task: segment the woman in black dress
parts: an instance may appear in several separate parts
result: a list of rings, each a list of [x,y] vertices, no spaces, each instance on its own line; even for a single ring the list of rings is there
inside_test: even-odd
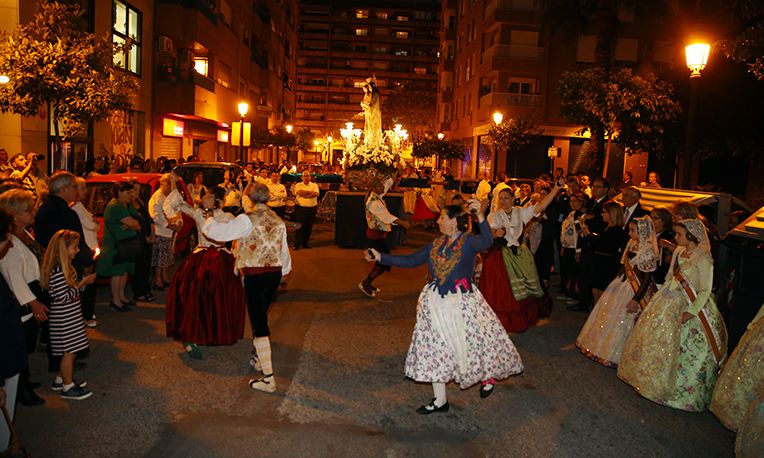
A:
[[[599,234],[590,232],[585,223],[582,228],[584,236],[590,238],[592,256],[590,266],[592,270],[592,293],[595,304],[604,291],[617,274],[620,266],[619,262],[624,248],[626,236],[623,227],[623,208],[617,202],[606,202],[602,208],[602,218],[607,227]]]

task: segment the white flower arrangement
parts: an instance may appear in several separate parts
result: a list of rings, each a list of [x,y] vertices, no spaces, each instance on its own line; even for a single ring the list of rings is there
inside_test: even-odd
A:
[[[361,135],[348,135],[344,136],[345,142],[345,151],[341,162],[344,169],[363,169],[369,167],[374,167],[381,170],[392,171],[401,167],[405,167],[405,162],[400,153],[401,138],[394,130],[388,130],[384,132],[383,140],[376,145],[372,145],[364,142]]]

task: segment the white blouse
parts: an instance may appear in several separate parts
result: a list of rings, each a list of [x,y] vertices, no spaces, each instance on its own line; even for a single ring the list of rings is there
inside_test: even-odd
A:
[[[11,233],[11,240],[13,245],[5,256],[0,262],[0,273],[2,274],[16,298],[21,305],[27,304],[37,299],[36,295],[32,292],[28,285],[31,282],[40,280],[40,267],[37,259],[30,249],[16,236]]]
[[[98,231],[100,227],[99,223],[80,200],[70,207],[77,213],[80,220],[83,231],[86,244],[92,251],[99,247],[98,238]]]
[[[492,211],[488,216],[488,223],[492,229],[504,229],[505,233],[504,237],[509,247],[515,246],[519,246],[519,239],[522,238],[524,225],[537,215],[536,210],[536,205],[524,207],[513,207],[510,213],[500,210]]]

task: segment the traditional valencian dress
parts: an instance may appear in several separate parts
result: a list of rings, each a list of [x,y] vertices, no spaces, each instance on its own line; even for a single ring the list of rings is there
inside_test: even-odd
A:
[[[758,398],[751,403],[745,416],[740,423],[737,433],[735,448],[735,456],[739,458],[759,458],[764,456],[764,392],[759,392]]]
[[[713,276],[713,263],[706,231],[701,221],[694,219],[679,221],[701,242],[691,254],[685,255],[685,247],[678,247],[673,256],[666,281],[647,305],[628,340],[618,368],[618,377],[631,385],[643,396],[655,402],[679,409],[690,411],[703,411],[708,407],[719,368],[727,352],[727,337],[725,325],[711,295]],[[684,311],[694,316],[686,322],[681,322]]]
[[[231,345],[243,338],[245,306],[242,284],[238,275],[234,273],[235,261],[232,255],[224,246],[206,238],[201,230],[205,223],[204,210],[187,206],[177,190],[173,190],[165,203],[165,212],[169,215],[174,215],[178,210],[194,218],[199,239],[197,247],[180,265],[173,276],[169,289],[166,310],[166,335],[176,340],[201,345]],[[231,214],[215,208],[212,218],[223,223],[234,218]]]
[[[635,218],[639,235],[639,241],[630,240],[622,257],[623,273],[615,278],[609,285],[592,310],[576,341],[576,345],[584,355],[608,367],[618,367],[626,342],[638,318],[638,313],[628,313],[627,307],[631,299],[639,303],[643,310],[656,290],[650,273],[656,269],[659,259],[659,253],[652,222],[649,217]]]
[[[733,431],[737,431],[747,411],[759,395],[764,395],[764,305],[751,323],[721,372],[712,396],[710,410],[714,413],[724,426]]]
[[[480,290],[488,303],[494,311],[505,328],[509,332],[523,332],[538,322],[541,300],[546,297],[540,282],[533,255],[527,245],[520,242],[524,226],[536,215],[536,205],[526,207],[513,207],[509,213],[499,209],[490,213],[487,219],[491,229],[505,229],[505,234],[486,255],[479,281]]]
[[[411,255],[403,256],[381,255],[381,264],[402,267],[415,267],[427,262],[432,281],[425,285],[418,299],[416,323],[405,364],[405,376],[419,382],[447,383],[453,380],[463,389],[490,378],[503,379],[523,371],[523,364],[517,351],[503,327],[477,288],[471,281],[476,254],[488,248],[492,242],[490,227],[484,221],[480,226],[480,236],[461,233],[454,239],[447,236],[438,237],[431,243]]]

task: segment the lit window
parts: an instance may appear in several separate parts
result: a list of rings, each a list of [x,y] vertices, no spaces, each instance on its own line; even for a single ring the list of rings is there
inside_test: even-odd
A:
[[[368,35],[368,29],[366,28],[359,28],[355,29],[355,35],[358,36],[364,36]]]
[[[415,67],[414,69],[414,73],[418,75],[426,75],[427,72],[426,67]]]
[[[369,10],[361,9],[357,9],[355,15],[356,13],[356,18],[361,19],[367,19],[369,16]]]
[[[409,35],[409,32],[407,31],[396,31],[395,33],[395,37],[399,39],[408,39]]]
[[[395,51],[395,55],[398,56],[408,56],[408,51],[404,49],[398,49]]]
[[[141,71],[141,28],[142,16],[139,11],[118,0],[113,0],[112,33],[112,38],[114,43],[118,45],[124,45],[128,40],[131,40],[131,47],[127,50],[120,49],[114,56],[113,61],[114,65],[125,70],[139,75]]]
[[[405,15],[396,15],[396,21],[405,22],[409,21],[409,16]]]
[[[377,11],[375,14],[376,18],[382,20],[387,20],[389,16],[388,12],[384,11]]]
[[[194,70],[198,73],[206,77],[208,76],[208,57],[194,57],[193,62],[194,60]]]

